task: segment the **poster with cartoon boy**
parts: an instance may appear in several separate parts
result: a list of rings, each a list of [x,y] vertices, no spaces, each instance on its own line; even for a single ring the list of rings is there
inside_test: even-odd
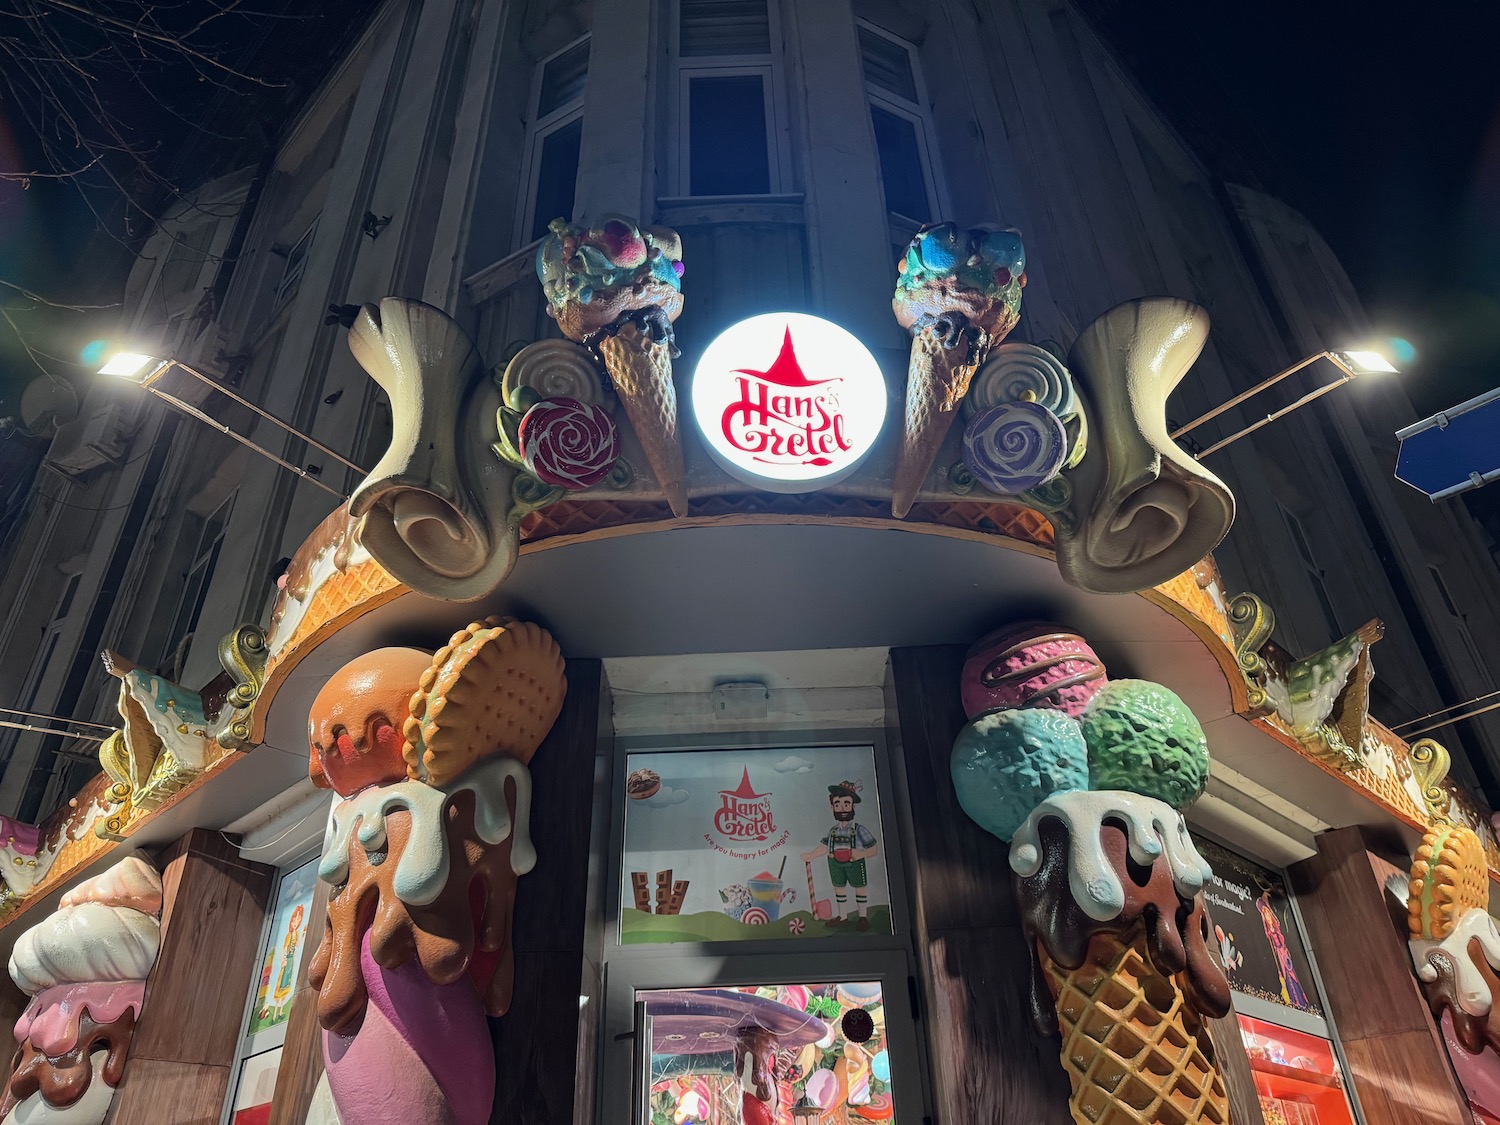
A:
[[[848,923],[847,890],[852,886],[858,915],[856,930],[869,930],[866,860],[878,853],[878,840],[867,828],[855,821],[856,807],[861,801],[862,784],[856,781],[843,781],[827,787],[834,822],[818,847],[800,856],[805,863],[826,855],[836,903],[834,916],[824,921],[827,927],[836,928]]]

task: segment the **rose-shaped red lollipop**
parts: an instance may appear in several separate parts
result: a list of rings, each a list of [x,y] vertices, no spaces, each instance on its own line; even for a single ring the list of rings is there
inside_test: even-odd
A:
[[[593,486],[606,477],[619,457],[618,431],[612,418],[601,407],[565,397],[542,400],[530,408],[519,423],[520,451],[528,469],[544,483],[575,491]]]

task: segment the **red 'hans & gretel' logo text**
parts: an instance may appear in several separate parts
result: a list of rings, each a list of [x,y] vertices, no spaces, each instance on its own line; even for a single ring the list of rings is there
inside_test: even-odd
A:
[[[768,839],[776,830],[771,810],[770,793],[756,793],[751,784],[746,766],[737,789],[720,791],[721,806],[714,815],[714,827],[722,835],[736,841]]]
[[[806,376],[797,360],[788,326],[778,356],[767,370],[735,369],[739,397],[724,410],[720,423],[725,440],[734,448],[765,464],[827,466],[834,464],[833,456],[851,450],[837,390],[842,378],[812,380]]]

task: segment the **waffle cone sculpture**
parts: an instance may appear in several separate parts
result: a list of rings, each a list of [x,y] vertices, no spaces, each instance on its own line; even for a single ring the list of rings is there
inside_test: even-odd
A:
[[[956,740],[950,767],[960,804],[979,825],[1011,843],[1010,862],[1022,923],[1037,957],[1031,995],[1032,1017],[1039,1033],[1061,1032],[1061,1061],[1072,1085],[1071,1116],[1081,1125],[1229,1125],[1228,1099],[1205,1023],[1231,1011],[1229,983],[1210,951],[1210,933],[1201,890],[1213,873],[1190,839],[1181,811],[1201,794],[1208,774],[1208,748],[1200,726],[1181,700],[1162,686],[1139,680],[1109,680],[1087,642],[1057,625],[1032,622],[993,634],[974,647],[963,669],[962,698],[971,720]]]
[[[675,353],[672,324],[681,313],[681,242],[676,233],[666,228],[639,229],[630,219],[608,215],[591,227],[576,226],[559,219],[550,224],[551,233],[538,250],[537,266],[550,314],[567,337],[597,350],[646,456],[675,515],[687,515],[685,471],[672,362]]]
[[[893,488],[892,511],[897,518],[905,516],[919,491],[957,414],[974,374],[992,346],[1000,342],[1018,321],[1026,258],[1018,232],[980,228],[963,233],[952,222],[922,229],[913,240],[900,262],[893,309],[898,320],[912,335],[903,426]]]

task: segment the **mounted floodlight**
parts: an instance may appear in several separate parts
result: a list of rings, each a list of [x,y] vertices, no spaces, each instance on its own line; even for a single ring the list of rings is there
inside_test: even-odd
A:
[[[1170,437],[1176,439],[1239,404],[1322,359],[1328,359],[1342,373],[1340,378],[1313,391],[1258,421],[1226,437],[1193,456],[1199,460],[1309,403],[1359,376],[1398,373],[1396,369],[1381,352],[1365,349],[1323,351],[1308,357],[1232,398],[1219,406],[1171,432]]]
[[[1359,375],[1378,374],[1394,374],[1398,371],[1382,353],[1368,350],[1346,350],[1334,353],[1336,359],[1341,359]]]
[[[151,365],[159,363],[150,355],[124,352],[113,355],[99,370],[99,374],[134,380]]]
[[[178,360],[171,358],[160,359],[143,353],[120,352],[113,355],[99,370],[99,374],[123,378],[133,382],[180,411],[206,424],[320,488],[344,500],[348,499],[343,493],[320,480],[309,470],[287,461],[232,430],[197,407],[163,391],[154,385],[159,378],[173,368],[179,369],[250,410],[257,415],[362,475],[367,474],[364,469],[339,453],[237,394],[221,380],[212,378]]]

